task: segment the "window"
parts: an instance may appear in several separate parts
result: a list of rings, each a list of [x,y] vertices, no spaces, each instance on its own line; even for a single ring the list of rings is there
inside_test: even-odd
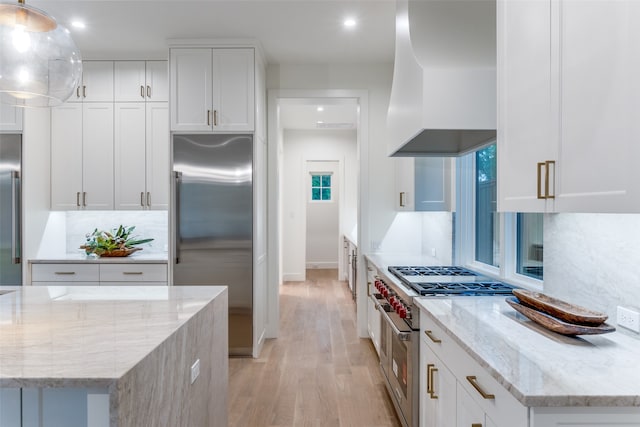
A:
[[[316,201],[331,201],[331,174],[311,174],[311,200]]]
[[[497,212],[497,145],[491,145],[476,152],[459,158],[456,165],[457,171],[457,202],[458,210],[455,216],[455,243],[456,263],[519,285],[541,286],[540,282],[543,278],[543,213],[505,213]]]

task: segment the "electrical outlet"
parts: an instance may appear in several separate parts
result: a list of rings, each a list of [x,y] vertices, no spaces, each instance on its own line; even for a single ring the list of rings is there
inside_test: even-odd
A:
[[[431,255],[432,257],[436,257],[436,248],[431,248]]]
[[[371,241],[371,250],[374,251],[378,251],[380,248],[380,243],[381,242],[373,240],[375,241]]]
[[[191,367],[191,384],[193,384],[196,380],[199,375],[200,371],[200,361],[198,358]]]
[[[626,308],[619,306],[617,308],[617,324],[618,326],[626,328],[635,332],[640,333],[640,313],[636,311]]]

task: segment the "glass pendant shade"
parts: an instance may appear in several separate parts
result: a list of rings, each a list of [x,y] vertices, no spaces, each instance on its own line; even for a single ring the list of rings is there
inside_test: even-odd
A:
[[[69,98],[79,85],[82,73],[82,62],[80,52],[73,40],[69,31],[44,12],[20,3],[10,4],[0,2],[0,103],[28,107],[47,107],[60,105]]]

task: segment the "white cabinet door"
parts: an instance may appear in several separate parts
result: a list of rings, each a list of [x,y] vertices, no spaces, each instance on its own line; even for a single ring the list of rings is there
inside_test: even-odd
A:
[[[456,427],[456,380],[454,376],[450,371],[427,345],[423,339],[420,339],[420,386],[419,392],[420,400],[420,423],[421,427]]]
[[[51,210],[69,210],[80,209],[81,205],[83,165],[82,147],[83,127],[83,105],[76,103],[68,103],[51,109]]]
[[[557,170],[556,212],[640,212],[640,184],[637,161],[640,156],[640,100],[640,86],[637,79],[640,74],[640,29],[635,23],[640,17],[640,3],[632,1],[565,1],[560,2],[559,46],[561,54],[560,70],[561,92],[561,147]]]
[[[205,131],[212,130],[213,113],[212,108],[212,50],[208,48],[180,49],[170,49],[170,75],[171,83],[170,87],[171,101],[171,131]]]
[[[537,198],[538,180],[544,185],[544,177],[538,177],[537,163],[557,159],[558,134],[552,131],[552,114],[557,114],[557,109],[552,108],[552,94],[551,31],[551,0],[535,0],[515,1],[501,0],[497,4],[498,46],[498,130],[497,134],[498,172],[498,211],[542,212],[554,209],[545,200]]]
[[[146,104],[146,189],[147,193],[145,203],[148,209],[159,210],[167,210],[169,205],[170,162],[169,158],[170,148],[169,115],[168,102],[150,102]]]
[[[116,61],[114,65],[115,69],[114,86],[114,92],[115,102],[143,102],[146,98],[146,80],[145,61]]]
[[[213,124],[213,130],[230,131],[254,131],[254,102],[255,82],[254,49],[242,48],[244,49],[213,49],[213,109],[214,113]]]
[[[636,407],[587,408],[565,407],[554,408],[552,407],[544,407],[531,409],[530,427],[556,427],[577,426],[600,427],[636,427],[640,425],[640,408]]]
[[[113,209],[114,203],[114,121],[114,103],[83,103],[83,132],[82,144],[83,190],[82,204],[85,209],[102,210]]]
[[[167,61],[147,61],[146,64],[146,94],[145,92],[147,102],[165,102],[169,100],[168,66]]]
[[[144,209],[146,204],[146,146],[145,141],[146,127],[145,123],[146,105],[143,101],[136,103],[116,103],[115,108],[114,149],[115,155],[114,164],[115,208],[124,210],[133,209]]]
[[[414,158],[396,158],[394,160],[396,172],[395,176],[396,180],[396,187],[395,202],[396,210],[401,211],[414,211],[415,207],[414,202],[414,189],[415,165]]]
[[[439,157],[418,157],[414,158],[401,158],[395,159],[396,175],[396,186],[397,190],[395,199],[396,209],[400,211],[451,211],[454,197],[453,191],[452,172],[453,162],[451,158]]]
[[[21,409],[21,389],[17,388],[0,388],[0,426],[15,427],[19,427],[23,426],[22,422]]]
[[[83,61],[83,87],[78,92],[81,96],[80,100],[84,102],[113,102],[114,98],[114,61]]]
[[[456,409],[456,427],[487,427],[485,420],[485,414],[481,407],[473,400],[466,390],[458,385],[456,389],[457,398]]]
[[[21,131],[23,127],[22,119],[23,115],[23,108],[11,106],[10,105],[0,104],[0,132],[5,131]]]

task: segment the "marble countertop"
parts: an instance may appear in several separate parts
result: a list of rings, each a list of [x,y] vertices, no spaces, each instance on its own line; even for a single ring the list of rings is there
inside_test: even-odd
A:
[[[44,287],[1,287],[0,298],[0,387],[104,387],[114,383],[218,296],[227,291],[225,287],[171,287],[48,286]]]
[[[88,256],[82,252],[63,254],[53,257],[37,259],[30,259],[29,263],[33,264],[44,263],[57,263],[61,264],[68,263],[115,263],[119,264],[126,263],[153,263],[166,264],[168,261],[168,257],[167,253],[144,253],[144,251],[138,251],[126,257],[104,257]]]
[[[640,406],[640,368],[638,364],[640,352],[640,339],[618,332],[600,335],[584,335],[577,337],[568,337],[548,331],[519,314],[504,301],[504,296],[490,297],[420,298],[414,299],[423,309],[422,313],[433,319],[458,344],[463,348],[518,400],[526,406],[536,407],[585,406]]]

